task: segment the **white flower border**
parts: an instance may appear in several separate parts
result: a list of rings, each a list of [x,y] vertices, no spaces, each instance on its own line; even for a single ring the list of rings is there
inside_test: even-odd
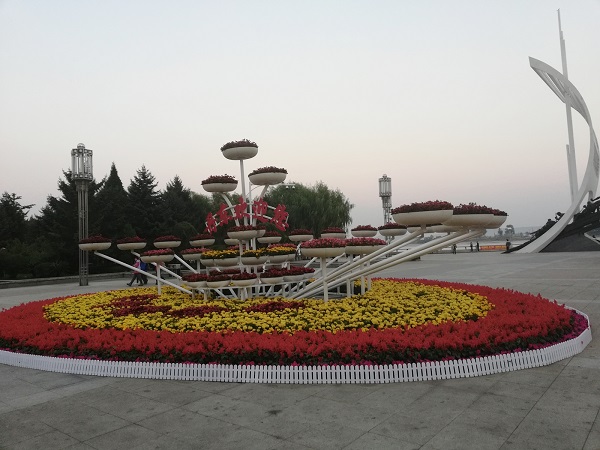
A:
[[[573,356],[581,352],[593,340],[588,316],[579,311],[574,310],[586,318],[588,326],[578,337],[541,349],[468,359],[420,363],[384,365],[352,365],[308,366],[199,364],[131,362],[79,359],[52,357],[0,351],[0,363],[13,366],[54,372],[85,375],[136,378],[249,383],[265,383],[298,384],[388,383],[473,377],[548,365]]]

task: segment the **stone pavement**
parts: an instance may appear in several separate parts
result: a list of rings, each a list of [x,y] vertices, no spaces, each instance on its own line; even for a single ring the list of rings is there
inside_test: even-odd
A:
[[[239,449],[545,449],[600,449],[600,353],[598,341],[594,340],[581,354],[550,366],[468,379],[375,385],[279,385],[173,381],[111,378],[51,373],[0,365],[0,449]],[[579,309],[589,315],[592,325],[600,323],[600,252],[526,255],[490,253],[431,255],[380,273],[384,276],[425,278],[481,284],[535,293]],[[33,300],[83,292],[124,288],[126,279],[96,281],[84,288],[70,284],[0,289],[0,309]]]

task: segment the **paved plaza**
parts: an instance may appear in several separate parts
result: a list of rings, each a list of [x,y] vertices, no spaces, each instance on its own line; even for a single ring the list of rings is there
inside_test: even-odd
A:
[[[128,379],[60,374],[0,365],[0,449],[290,449],[542,449],[547,450],[600,449],[600,353],[598,340],[593,340],[581,354],[546,367],[466,379],[374,385],[275,385]],[[593,325],[600,323],[600,252],[522,255],[493,253],[473,253],[428,255],[417,261],[403,264],[379,274],[385,276],[439,279],[508,288],[538,294],[576,308],[588,314]],[[91,291],[126,288],[126,279],[92,281],[89,287],[79,287],[76,283],[0,289],[0,309],[29,301]]]

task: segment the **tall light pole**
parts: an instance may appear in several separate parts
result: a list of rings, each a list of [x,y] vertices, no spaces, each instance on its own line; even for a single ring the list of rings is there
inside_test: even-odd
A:
[[[80,143],[76,148],[71,150],[71,157],[72,179],[75,181],[78,199],[78,236],[79,240],[83,239],[88,237],[88,187],[93,178],[92,149],[86,149],[84,144]],[[89,262],[88,251],[79,250],[79,286],[88,286]]]
[[[384,224],[391,222],[391,206],[392,208],[391,197],[392,193],[391,186],[391,178],[384,174],[379,180],[379,196],[381,197],[383,210]],[[389,236],[385,239],[390,242],[394,237]]]

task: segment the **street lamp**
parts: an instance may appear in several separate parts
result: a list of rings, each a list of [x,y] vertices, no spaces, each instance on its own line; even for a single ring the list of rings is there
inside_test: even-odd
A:
[[[391,178],[384,174],[379,180],[379,196],[381,197],[383,209],[384,220],[384,224],[391,222],[391,206],[392,208],[391,199],[392,192],[391,187]],[[386,240],[391,241],[394,237],[386,237]]]
[[[78,236],[79,240],[84,239],[88,237],[88,187],[93,178],[92,149],[86,149],[84,144],[80,143],[76,148],[71,150],[71,159],[72,179],[75,181],[78,199]],[[88,254],[89,252],[79,249],[79,286],[88,286],[89,261]]]

